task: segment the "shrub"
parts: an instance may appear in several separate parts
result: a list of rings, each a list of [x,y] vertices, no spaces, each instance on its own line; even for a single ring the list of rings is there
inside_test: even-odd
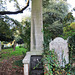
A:
[[[44,73],[48,73],[45,75],[50,74],[50,75],[53,75],[53,72],[55,71],[55,69],[57,69],[59,66],[57,63],[58,63],[57,56],[56,53],[54,52],[54,50],[52,50],[52,51],[50,50],[50,51],[46,51],[44,55],[43,61],[45,61],[44,64],[47,68],[45,68],[45,71],[48,71]],[[48,68],[48,69],[47,68]]]
[[[53,51],[55,50],[49,50],[51,51],[47,51],[42,55],[44,56],[43,60],[45,68],[45,70],[44,75],[74,75],[74,70],[72,73],[71,64],[66,64],[65,67],[60,67],[59,64],[57,57],[57,54]]]

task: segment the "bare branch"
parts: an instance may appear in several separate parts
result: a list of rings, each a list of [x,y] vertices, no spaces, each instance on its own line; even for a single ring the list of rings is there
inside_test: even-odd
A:
[[[2,11],[1,10],[0,15],[12,14],[14,14],[23,13],[23,12],[29,5],[29,0],[27,0],[26,6],[20,10],[16,11]]]

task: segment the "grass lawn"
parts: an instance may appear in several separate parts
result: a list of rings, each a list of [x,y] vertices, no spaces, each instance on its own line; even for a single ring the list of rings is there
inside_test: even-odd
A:
[[[4,59],[7,59],[13,56],[19,56],[25,54],[27,50],[25,48],[21,47],[22,48],[17,47],[16,47],[14,52],[13,49],[13,48],[6,49],[2,49],[2,51],[0,51],[0,61]]]

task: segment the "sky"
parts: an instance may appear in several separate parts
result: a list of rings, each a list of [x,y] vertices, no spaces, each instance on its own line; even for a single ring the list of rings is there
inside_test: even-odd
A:
[[[13,15],[7,15],[10,17],[15,19],[16,20],[20,21],[21,23],[22,18],[25,17],[31,16],[31,11],[29,10],[31,7],[31,0],[29,6],[29,7],[22,12],[24,13]],[[8,3],[7,7],[8,11],[15,11],[15,10],[13,6],[13,2],[11,3],[8,2]],[[21,4],[23,5],[21,7],[23,8],[25,5],[25,0],[18,0],[20,3]]]
[[[75,0],[67,0],[67,2],[71,5],[70,10],[72,10],[75,6]],[[75,11],[73,11],[73,14],[75,18]]]
[[[21,23],[22,17],[26,17],[31,16],[31,11],[28,9],[31,8],[31,2],[30,0],[30,5],[26,10],[25,9],[23,13],[14,15],[9,15],[9,17],[14,18],[16,20],[20,21]],[[75,8],[75,0],[67,0],[67,1],[70,5],[70,10],[68,11],[71,11],[74,6]],[[13,6],[13,2],[10,4],[9,2],[7,7],[9,11],[15,11],[14,7]],[[19,1],[21,5],[19,6],[24,7],[25,5],[25,0],[19,0]],[[73,13],[73,14],[75,18],[75,10]]]

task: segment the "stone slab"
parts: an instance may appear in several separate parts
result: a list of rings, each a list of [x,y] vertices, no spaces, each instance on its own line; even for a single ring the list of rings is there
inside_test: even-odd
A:
[[[50,49],[51,50],[55,50],[55,51],[57,54],[59,63],[61,63],[59,65],[64,67],[65,65],[69,63],[69,54],[67,53],[69,53],[67,40],[63,40],[65,39],[58,37],[56,38],[52,41],[51,41],[49,45]]]

